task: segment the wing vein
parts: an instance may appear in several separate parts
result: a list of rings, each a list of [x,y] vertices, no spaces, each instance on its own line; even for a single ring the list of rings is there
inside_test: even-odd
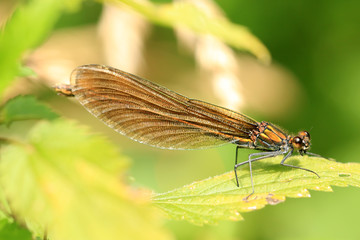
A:
[[[74,95],[89,112],[98,117],[106,124],[121,133],[137,141],[161,148],[176,149],[194,149],[211,147],[237,141],[239,139],[249,139],[249,133],[258,126],[256,121],[246,116],[221,107],[183,96],[151,82],[131,74],[112,68],[100,65],[85,65],[74,70],[71,79]]]

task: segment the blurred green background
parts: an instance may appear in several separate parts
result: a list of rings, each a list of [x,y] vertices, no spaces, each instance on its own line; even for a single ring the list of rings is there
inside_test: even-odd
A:
[[[277,93],[269,96],[282,102],[294,102],[293,107],[287,108],[282,112],[274,107],[279,114],[271,114],[272,105],[267,107],[267,111],[255,110],[245,104],[241,111],[260,121],[264,120],[272,122],[294,133],[302,129],[310,131],[312,138],[312,152],[344,162],[358,162],[360,139],[360,66],[360,1],[269,1],[219,0],[216,2],[232,22],[245,26],[266,45],[272,55],[274,64],[280,66],[292,75],[299,89],[298,94],[290,95],[276,91],[276,85],[270,82],[266,83],[267,91]],[[164,225],[171,230],[177,239],[220,239],[224,240],[239,239],[360,239],[358,224],[360,213],[360,190],[353,188],[334,188],[335,193],[311,192],[312,197],[308,199],[289,199],[278,206],[268,206],[261,210],[244,214],[245,221],[235,222],[222,222],[215,226],[196,226],[180,221],[169,221]],[[155,149],[130,140],[114,132],[89,114],[76,103],[54,95],[49,96],[42,93],[41,97],[49,102],[58,113],[91,126],[95,132],[100,132],[118,144],[121,151],[132,159],[130,175],[134,185],[150,188],[157,192],[164,192],[189,183],[229,171],[233,168],[235,151],[235,146],[226,146],[214,149],[194,151],[175,151]],[[215,104],[220,104],[213,97],[208,85],[194,79],[200,74],[196,72],[197,65],[193,57],[179,48],[172,29],[153,26],[146,42],[143,59],[145,63],[139,74],[187,96],[208,100]],[[101,14],[102,7],[99,3],[85,2],[79,12],[63,15],[57,25],[57,30],[62,31],[75,27],[86,27],[97,24]],[[248,90],[245,87],[244,92],[251,92],[251,99],[265,97],[254,89]],[[242,150],[239,157],[245,159],[251,151]],[[46,63],[48,55],[44,54],[40,60]],[[60,40],[52,46],[64,47]],[[89,63],[98,63],[93,57]],[[12,0],[2,4],[11,5]],[[94,51],[91,47],[86,51]]]

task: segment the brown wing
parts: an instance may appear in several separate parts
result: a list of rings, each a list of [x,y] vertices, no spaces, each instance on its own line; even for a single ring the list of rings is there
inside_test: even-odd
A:
[[[197,100],[190,99],[139,77],[110,67],[99,65],[86,65],[78,67],[74,70],[71,77],[72,93],[88,111],[100,119],[110,127],[134,140],[156,147],[171,149],[196,149],[216,146],[244,138],[248,139],[250,130],[255,129],[257,125],[255,121],[245,116],[227,109]]]

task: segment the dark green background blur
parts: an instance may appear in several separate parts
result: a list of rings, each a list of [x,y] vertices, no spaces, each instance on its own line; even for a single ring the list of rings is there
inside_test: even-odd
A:
[[[255,119],[272,121],[293,133],[303,129],[311,131],[313,152],[344,162],[359,162],[360,148],[360,1],[314,1],[218,0],[217,2],[231,21],[248,27],[270,50],[274,62],[280,64],[295,75],[303,89],[303,95],[295,99],[303,104],[289,115],[275,116],[266,116],[252,113]],[[289,199],[278,206],[268,206],[261,210],[244,214],[245,221],[238,222],[222,222],[216,226],[197,227],[182,221],[168,221],[165,226],[170,228],[178,239],[260,239],[360,239],[360,230],[358,226],[360,221],[360,190],[355,188],[334,188],[335,193],[311,192],[311,199]],[[163,192],[202,179],[229,171],[233,168],[235,147],[231,146],[199,151],[172,151],[155,149],[132,141],[113,132],[77,105],[73,104],[79,113],[75,116],[71,115],[65,108],[71,101],[56,105],[66,116],[90,125],[98,132],[102,133],[118,144],[123,153],[133,160],[129,175],[133,178],[133,184],[150,188],[157,192]],[[167,51],[167,56],[171,55],[172,60],[167,61],[168,66],[153,63],[146,76],[168,87],[166,81],[174,75],[171,71],[195,67],[194,60],[188,55],[179,52],[171,28],[154,27],[146,51],[150,58],[162,58],[162,54],[150,49],[155,45],[164,44],[163,51]],[[86,4],[81,12],[64,16],[58,24],[58,28],[63,28],[96,22],[100,12],[101,4]],[[250,151],[245,150],[240,153],[240,158],[246,158]],[[182,86],[180,81],[176,86]],[[283,96],[273,96],[279,98]]]

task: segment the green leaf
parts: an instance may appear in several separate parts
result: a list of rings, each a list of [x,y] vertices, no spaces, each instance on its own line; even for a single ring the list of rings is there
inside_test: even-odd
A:
[[[111,2],[120,2],[124,3],[147,18],[151,21],[169,27],[184,27],[200,34],[210,34],[216,37],[222,41],[238,49],[248,51],[253,54],[265,63],[269,63],[271,60],[271,56],[268,50],[261,41],[250,32],[246,27],[232,23],[225,16],[213,15],[207,14],[205,11],[194,5],[191,1],[187,2],[159,4],[154,4],[148,1],[122,0],[111,0]]]
[[[46,228],[49,239],[56,240],[70,239],[85,240],[112,239],[169,239],[168,235],[160,229],[158,218],[154,210],[149,204],[150,194],[140,190],[134,190],[124,183],[124,173],[128,164],[128,160],[120,156],[115,146],[101,137],[90,135],[87,130],[68,122],[57,120],[50,122],[40,121],[29,133],[26,140],[22,143],[6,145],[1,148],[0,175],[1,194],[5,195],[18,219],[26,219],[27,226],[34,234],[41,236]]]
[[[282,156],[253,163],[253,174],[255,189],[255,194],[248,196],[252,191],[249,172],[248,168],[240,168],[238,172],[240,187],[237,187],[234,176],[234,172],[229,172],[218,176],[203,180],[163,194],[155,194],[153,197],[154,204],[163,210],[171,219],[184,219],[196,224],[216,223],[220,220],[242,220],[241,212],[247,212],[262,208],[267,205],[274,205],[284,201],[288,197],[297,198],[310,197],[309,189],[320,191],[332,191],[331,186],[353,186],[360,187],[360,164],[356,163],[340,163],[321,158],[303,156],[305,157],[298,156],[290,158],[286,163],[307,168],[317,172],[321,177],[319,178],[315,175],[304,170],[294,169],[280,165]]]
[[[30,240],[32,239],[32,235],[31,234],[28,230],[21,227],[15,223],[13,222],[11,222],[6,219],[1,219],[0,222],[0,239],[3,240]]]
[[[73,1],[45,0],[28,0],[25,5],[23,2],[19,5],[10,19],[8,20],[3,28],[0,32],[0,81],[0,95],[17,75],[22,74],[21,61],[21,57],[26,51],[34,48],[40,44],[48,35],[62,13],[67,10],[75,10],[81,1],[79,0]]]
[[[18,96],[8,101],[0,110],[0,124],[4,124],[8,125],[15,121],[27,120],[34,119],[42,119],[53,120],[59,116],[55,113],[48,107],[40,102],[33,96],[27,95],[29,96]]]

